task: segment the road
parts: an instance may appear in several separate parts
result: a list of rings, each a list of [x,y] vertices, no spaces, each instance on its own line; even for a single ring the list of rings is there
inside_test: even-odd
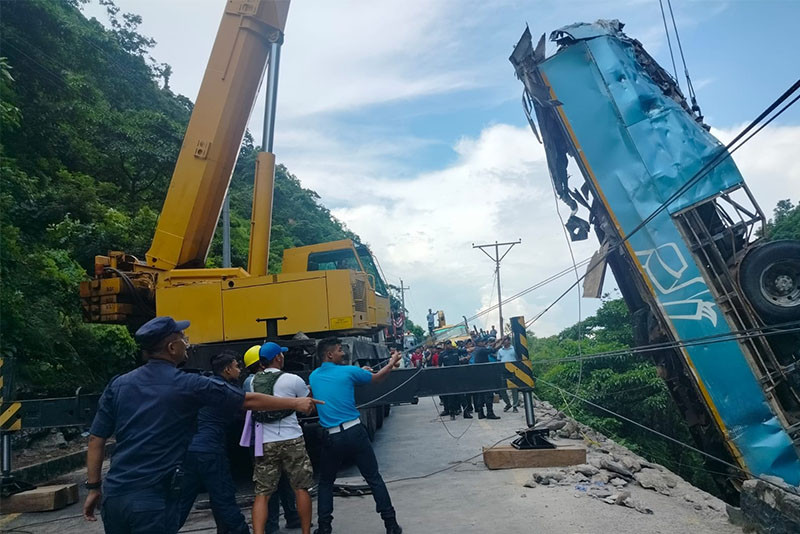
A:
[[[699,510],[677,491],[683,487],[702,502],[704,494],[687,485],[679,486],[669,497],[632,485],[626,488],[636,500],[654,511],[652,515],[645,515],[633,509],[609,504],[582,494],[573,485],[524,487],[534,470],[524,469],[488,471],[479,456],[459,464],[481,452],[481,448],[513,436],[515,430],[524,426],[524,414],[503,413],[500,420],[441,420],[438,416],[439,405],[426,397],[417,405],[395,407],[376,438],[374,445],[383,476],[389,483],[389,489],[400,523],[408,534],[422,533],[451,534],[494,532],[620,533],[648,533],[693,534],[743,532],[729,523],[718,500],[713,509],[704,505]],[[2,517],[0,527],[10,532],[58,532],[62,534],[102,532],[101,523],[88,524],[80,518],[80,505],[76,504],[57,512]],[[382,520],[375,512],[371,496],[335,498],[334,530],[344,534],[373,534],[383,532]],[[182,532],[215,532],[210,511],[202,510],[193,513]],[[85,471],[77,471],[64,478],[75,481],[85,480]],[[342,473],[340,477],[354,477],[359,474],[352,468]],[[410,480],[401,480],[409,477],[423,477]]]

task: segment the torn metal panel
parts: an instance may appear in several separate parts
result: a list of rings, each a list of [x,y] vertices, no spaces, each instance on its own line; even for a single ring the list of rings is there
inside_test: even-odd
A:
[[[586,274],[583,283],[583,298],[601,298],[604,280],[607,268],[607,258],[609,251],[609,242],[605,241],[597,251],[593,255],[587,267]]]
[[[570,207],[571,213],[567,225],[572,240],[582,240],[588,238],[588,223],[576,216],[579,202],[588,207],[588,203],[577,191],[571,192],[569,186],[568,164],[567,155],[570,145],[562,131],[556,109],[561,103],[551,97],[549,89],[539,75],[537,68],[539,62],[545,60],[545,35],[541,36],[535,49],[532,45],[530,32],[527,27],[509,59],[516,68],[518,78],[522,81],[525,87],[523,94],[523,107],[534,134],[544,145],[549,172],[558,197]],[[532,107],[541,129],[548,131],[540,137],[530,113]]]

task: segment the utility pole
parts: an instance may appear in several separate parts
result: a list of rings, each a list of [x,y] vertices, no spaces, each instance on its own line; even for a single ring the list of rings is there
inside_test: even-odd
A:
[[[504,331],[502,309],[501,284],[500,279],[500,263],[514,245],[522,243],[520,238],[517,241],[500,243],[496,241],[494,244],[488,244],[476,245],[473,243],[473,248],[478,248],[492,260],[495,262],[495,269],[497,281],[498,300],[499,320],[499,329],[500,337],[504,336]],[[484,249],[494,247],[494,257]],[[505,247],[509,247],[500,256],[500,247]]]

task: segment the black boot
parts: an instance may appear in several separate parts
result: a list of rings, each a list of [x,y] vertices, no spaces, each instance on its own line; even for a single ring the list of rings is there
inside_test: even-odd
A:
[[[473,417],[469,411],[464,411],[463,416],[466,419],[472,419]]]
[[[313,534],[332,534],[332,527],[331,522],[320,522],[319,527],[313,531]]]
[[[477,411],[478,417],[478,419],[483,419],[487,416],[485,416],[482,408]]]
[[[486,418],[489,419],[494,419],[492,420],[500,419],[500,417],[494,414],[493,410],[489,409],[487,412]]]
[[[388,518],[384,519],[384,522],[386,530],[386,534],[402,534],[403,531],[399,524],[397,523],[396,518],[392,517],[393,518]]]
[[[442,417],[446,416],[450,413],[449,412],[448,410],[444,410],[439,414],[441,418]]]

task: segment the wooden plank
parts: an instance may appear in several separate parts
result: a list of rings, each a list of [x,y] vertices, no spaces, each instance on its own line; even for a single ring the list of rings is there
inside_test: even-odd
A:
[[[22,492],[0,500],[0,508],[3,514],[15,513],[49,511],[58,510],[78,501],[78,488],[77,484],[63,484],[61,485],[42,486],[28,491]]]
[[[557,467],[582,464],[586,462],[586,448],[579,445],[570,445],[560,446],[554,449],[541,449],[519,450],[509,445],[490,448],[483,448],[483,456],[485,465],[490,469],[529,468],[548,467]]]

